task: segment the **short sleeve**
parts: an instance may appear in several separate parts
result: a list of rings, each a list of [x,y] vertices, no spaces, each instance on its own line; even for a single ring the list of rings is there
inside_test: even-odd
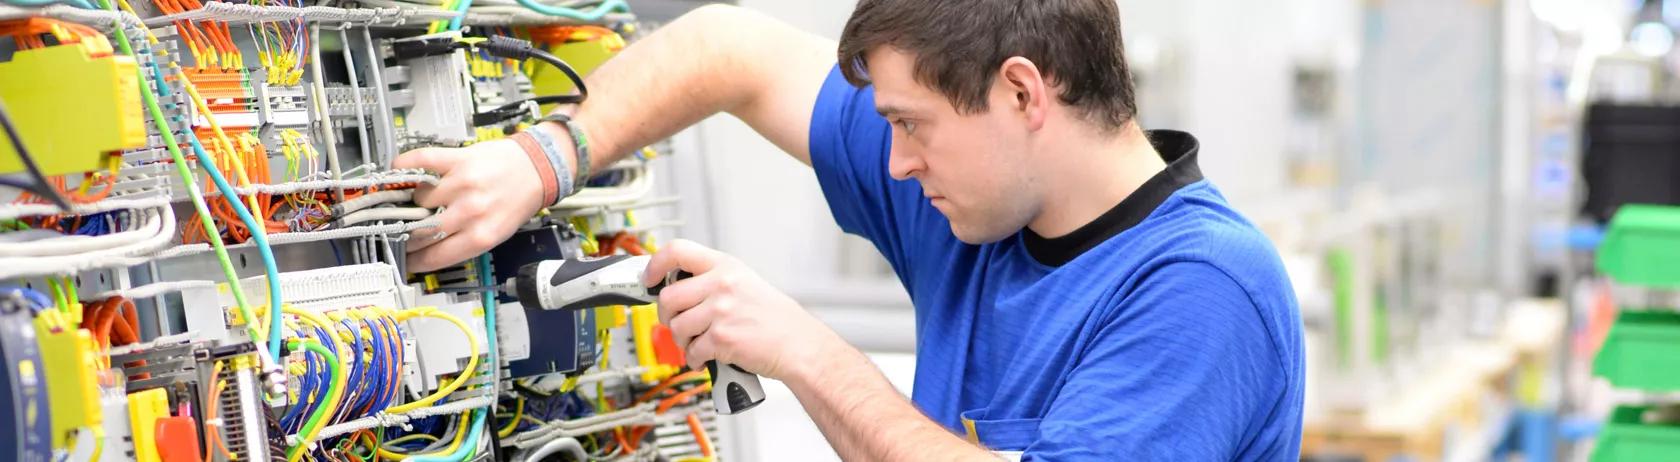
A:
[[[1210,264],[1195,262],[1170,263],[1154,271],[1120,306],[1085,350],[1039,424],[1039,438],[1027,447],[1022,460],[1092,461],[1123,460],[1281,460],[1297,443],[1299,429],[1292,415],[1288,383],[1292,381],[1258,309],[1236,281]]]
[[[919,184],[891,179],[887,166],[891,145],[891,125],[874,109],[874,87],[856,88],[845,80],[836,65],[827,76],[814,106],[809,137],[811,162],[834,219],[844,231],[870,240],[902,275],[908,259],[903,243],[904,229],[922,206]]]

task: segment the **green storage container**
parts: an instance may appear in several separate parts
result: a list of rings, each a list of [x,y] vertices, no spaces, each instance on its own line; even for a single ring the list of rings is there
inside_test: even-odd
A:
[[[1654,391],[1680,390],[1680,312],[1625,310],[1619,314],[1593,364],[1595,376],[1606,377],[1615,388]],[[1680,460],[1680,452],[1677,452],[1674,460]]]
[[[1599,271],[1618,283],[1624,285],[1673,288],[1680,287],[1680,207],[1634,204],[1621,206],[1613,218],[1597,253],[1596,265]]]
[[[1680,459],[1680,423],[1643,423],[1643,416],[1649,408],[1641,407],[1617,407],[1607,421],[1591,457],[1592,462],[1672,462]]]

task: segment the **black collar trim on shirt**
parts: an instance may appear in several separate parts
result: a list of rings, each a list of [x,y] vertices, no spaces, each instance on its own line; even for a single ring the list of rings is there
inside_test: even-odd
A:
[[[1165,169],[1153,176],[1114,207],[1089,223],[1064,236],[1047,239],[1028,229],[1024,229],[1022,238],[1028,253],[1037,261],[1048,266],[1061,266],[1088,250],[1143,221],[1161,204],[1179,189],[1204,179],[1196,160],[1200,142],[1191,134],[1179,131],[1156,130],[1145,132],[1153,146],[1168,164]]]

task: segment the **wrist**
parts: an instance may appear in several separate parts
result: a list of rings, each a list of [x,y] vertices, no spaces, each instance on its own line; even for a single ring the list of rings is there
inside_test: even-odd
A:
[[[804,353],[795,355],[784,380],[795,390],[831,381],[835,377],[854,377],[858,374],[866,372],[874,366],[863,353],[847,343],[831,330],[825,330],[822,335],[813,337],[821,340],[802,342],[809,346]]]
[[[555,137],[562,145],[569,145],[569,155],[565,156],[570,167],[569,171],[573,176],[573,181],[579,190],[593,176],[592,149],[589,138],[582,124],[572,118],[569,111],[556,111],[539,120],[533,128]]]

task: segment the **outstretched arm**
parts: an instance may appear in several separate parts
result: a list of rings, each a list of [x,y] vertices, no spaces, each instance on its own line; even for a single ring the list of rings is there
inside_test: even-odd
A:
[[[808,139],[812,109],[825,74],[835,63],[835,44],[758,13],[730,6],[704,6],[661,28],[617,55],[585,79],[592,91],[588,100],[572,112],[591,144],[592,172],[608,166],[632,151],[666,137],[713,114],[729,112],[803,162],[809,164]],[[411,239],[409,265],[413,271],[426,271],[448,266],[485,251],[507,238],[541,207],[542,182],[516,142],[499,139],[462,148],[424,148],[403,154],[394,162],[396,168],[423,168],[443,176],[437,187],[423,188],[415,194],[418,205],[431,208],[445,207],[438,230],[418,233]],[[545,130],[556,140],[570,140],[562,128],[547,122],[532,129]],[[573,173],[577,171],[570,142],[561,142],[561,153]]]

